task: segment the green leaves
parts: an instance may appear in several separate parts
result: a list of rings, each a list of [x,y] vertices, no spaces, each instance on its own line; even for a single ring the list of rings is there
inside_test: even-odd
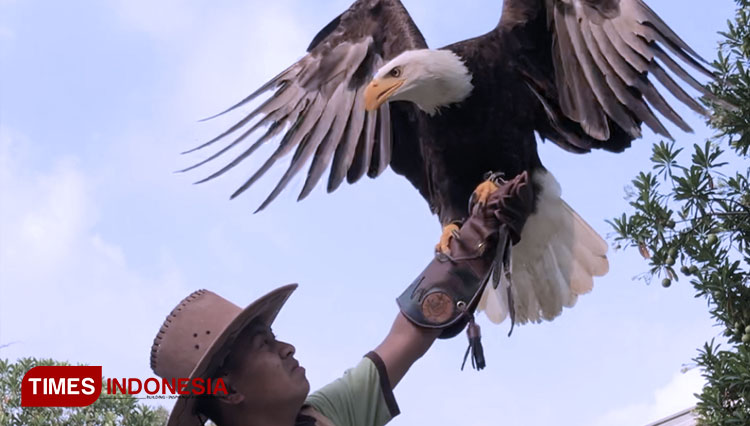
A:
[[[154,409],[138,403],[136,399],[128,394],[118,398],[100,398],[93,404],[87,407],[73,408],[47,407],[31,407],[21,408],[21,385],[22,379],[26,372],[37,365],[69,365],[68,363],[55,361],[51,359],[22,358],[14,363],[4,359],[0,359],[0,425],[17,426],[25,425],[34,426],[86,426],[90,425],[113,426],[119,425],[138,426],[160,426],[165,424],[169,413],[163,408]],[[102,395],[106,395],[106,380],[103,380],[103,388]]]
[[[658,145],[654,145],[653,152],[651,160],[654,164],[653,169],[657,171],[658,176],[664,175],[665,179],[672,176],[672,169],[681,167],[676,160],[677,156],[682,152],[683,148],[675,149],[675,143],[671,142],[668,146],[664,141],[660,141]]]
[[[697,297],[707,297],[710,313],[724,329],[728,347],[721,347],[713,342],[707,343],[694,360],[703,370],[708,383],[699,396],[697,410],[702,425],[750,425],[750,331],[750,253],[750,160],[748,154],[750,144],[750,0],[738,0],[739,8],[734,20],[729,22],[715,63],[718,79],[710,88],[724,101],[711,105],[714,112],[709,124],[717,130],[717,137],[700,144],[693,144],[692,149],[677,148],[675,143],[660,142],[652,147],[651,172],[640,172],[633,180],[633,192],[627,195],[631,210],[607,222],[615,229],[618,246],[637,248],[649,264],[646,281],[659,276],[664,287],[669,287],[685,277],[695,289]]]
[[[707,370],[704,376],[707,380],[708,384],[701,394],[697,409],[701,416],[701,425],[745,425],[750,424],[750,413],[747,409],[747,401],[750,396],[750,383],[746,380],[750,375],[750,345],[746,344],[738,347],[736,351],[723,350],[712,341],[704,346],[695,360]]]
[[[705,424],[743,424],[750,419],[750,371],[738,362],[739,352],[750,346],[750,333],[735,328],[734,323],[750,324],[750,188],[750,162],[714,141],[695,145],[689,153],[662,142],[654,146],[652,158],[654,172],[640,172],[633,181],[634,192],[630,196],[632,211],[609,221],[616,233],[617,244],[638,248],[650,266],[646,278],[660,277],[662,286],[668,288],[683,277],[689,277],[698,297],[708,298],[710,312],[725,329],[725,335],[734,348],[719,351],[718,346],[707,346],[696,360],[711,379],[701,395],[698,409]],[[727,170],[731,164],[744,165],[732,175]]]

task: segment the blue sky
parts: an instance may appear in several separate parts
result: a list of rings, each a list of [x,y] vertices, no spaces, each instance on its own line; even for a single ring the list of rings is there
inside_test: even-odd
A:
[[[225,109],[302,55],[313,34],[349,5],[349,1],[307,2],[298,0],[201,2],[193,0],[126,0],[47,2],[31,0],[0,0],[0,341],[2,357],[37,356],[103,366],[106,377],[151,377],[148,359],[151,342],[165,315],[178,301],[196,288],[208,288],[243,306],[275,286],[295,281],[301,284],[273,328],[280,337],[294,344],[314,389],[337,377],[384,338],[397,311],[394,300],[429,260],[440,229],[421,198],[406,181],[390,172],[327,195],[320,187],[303,203],[294,202],[303,182],[298,178],[266,212],[251,215],[285,169],[279,166],[244,196],[230,202],[227,197],[260,163],[263,152],[242,167],[211,183],[193,186],[210,168],[183,175],[171,173],[205,156],[178,154],[221,132],[235,116],[202,123],[196,121]],[[610,251],[610,274],[595,281],[595,290],[553,322],[519,328],[507,339],[507,324],[496,327],[480,319],[489,368],[481,372],[459,371],[466,337],[438,342],[395,390],[403,414],[391,424],[536,425],[640,425],[692,405],[702,382],[697,371],[679,372],[696,354],[696,348],[720,333],[708,316],[705,301],[696,298],[685,279],[667,289],[633,279],[648,268],[636,252]],[[562,184],[564,198],[601,234],[612,238],[606,221],[626,208],[625,190],[635,173],[647,167],[653,135],[648,133],[626,153],[573,156],[550,144],[541,144],[541,159]],[[494,26],[502,9],[500,1],[403,1],[433,48],[483,33]],[[708,60],[715,55],[718,36],[735,7],[731,1],[689,2],[651,0],[650,5]],[[697,132],[689,136],[672,127],[680,145],[688,146],[710,135],[699,116],[680,108]]]

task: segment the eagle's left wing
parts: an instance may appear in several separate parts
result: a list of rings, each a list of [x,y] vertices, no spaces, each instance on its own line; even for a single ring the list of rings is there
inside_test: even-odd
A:
[[[497,29],[505,45],[514,50],[512,65],[539,101],[532,106],[538,133],[573,152],[586,152],[595,147],[619,152],[640,136],[642,123],[665,137],[672,137],[657,117],[656,112],[687,132],[691,129],[654,86],[657,81],[680,101],[698,113],[706,115],[708,111],[682,87],[689,86],[702,95],[718,101],[686,68],[713,78],[700,56],[681,39],[641,0],[504,0],[503,15]],[[511,314],[518,323],[551,320],[576,303],[578,296],[592,290],[594,276],[602,276],[608,269],[606,242],[562,200],[559,185],[549,173],[542,170],[535,173],[535,183],[538,188],[535,213],[530,216],[523,229],[520,242],[513,248],[512,281],[506,280],[496,287],[488,286],[479,305],[493,322],[499,322]],[[489,38],[482,42],[495,42]]]
[[[655,110],[684,131],[692,131],[689,126],[663,97],[654,84],[658,82],[678,100],[700,114],[707,115],[705,108],[683,88],[686,84],[702,95],[719,102],[687,69],[685,65],[710,78],[715,76],[704,66],[705,61],[672,30],[660,17],[641,0],[505,0],[503,16],[497,28],[510,37],[523,39],[530,48],[525,53],[530,60],[518,70],[528,77],[529,85],[539,99],[558,143],[578,152],[596,148],[620,151],[641,135],[641,123],[645,124],[655,132],[671,139],[671,135],[656,115]],[[544,129],[537,129],[544,135]]]

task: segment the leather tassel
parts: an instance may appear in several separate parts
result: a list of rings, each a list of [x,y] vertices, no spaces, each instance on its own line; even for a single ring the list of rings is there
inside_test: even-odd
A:
[[[481,342],[481,338],[480,327],[475,323],[473,315],[470,318],[467,328],[467,332],[469,344],[464,357],[461,369],[463,371],[467,358],[471,352],[472,367],[477,370],[482,370],[486,366],[483,349]]]

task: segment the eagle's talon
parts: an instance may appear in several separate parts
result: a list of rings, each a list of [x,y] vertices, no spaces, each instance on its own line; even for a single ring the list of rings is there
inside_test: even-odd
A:
[[[485,205],[483,201],[479,195],[479,193],[475,190],[472,194],[470,198],[468,209],[469,213],[473,212],[474,208],[477,207],[481,208]]]
[[[496,172],[491,175],[491,180],[496,184],[500,186],[506,182],[506,179],[504,178],[505,174],[502,172]]]
[[[451,255],[450,246],[450,242],[452,238],[459,239],[458,233],[459,229],[459,225],[455,223],[452,223],[445,226],[439,241],[435,248],[436,252],[449,256]]]
[[[491,175],[487,177],[489,178],[477,186],[472,195],[471,200],[474,202],[469,206],[471,211],[475,206],[479,206],[481,208],[485,206],[490,195],[496,191],[499,187],[499,183],[496,183],[495,179],[499,179],[499,173]]]
[[[486,181],[491,181],[499,185],[500,185],[505,182],[504,175],[506,175],[502,172],[494,172],[490,171],[486,173],[485,172],[484,179]]]

